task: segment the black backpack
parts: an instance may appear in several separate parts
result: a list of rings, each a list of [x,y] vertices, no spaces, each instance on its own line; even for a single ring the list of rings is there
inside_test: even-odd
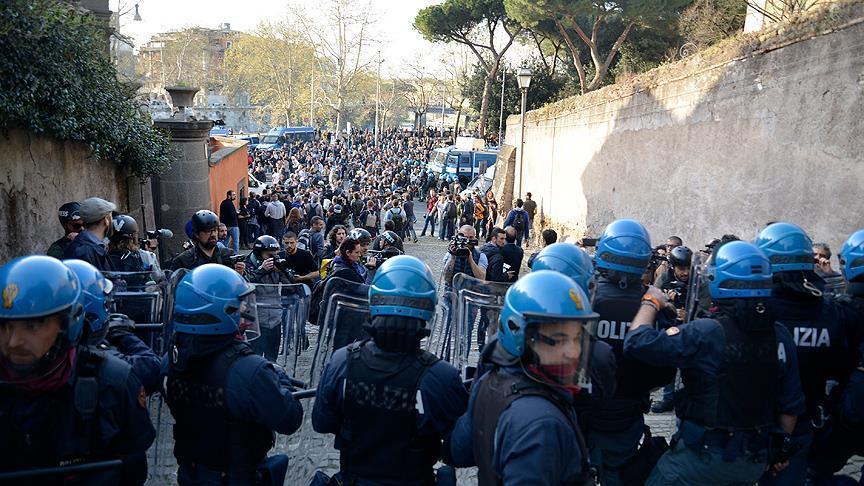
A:
[[[454,202],[450,201],[447,204],[446,215],[448,219],[455,219],[457,216],[457,210],[456,205]]]
[[[525,219],[525,215],[524,211],[518,210],[514,210],[514,216],[512,224],[513,228],[519,233],[521,233],[524,231],[526,224]]]
[[[391,213],[391,221],[393,222],[395,231],[401,231],[404,227],[405,223],[405,219],[402,215],[398,208],[392,208],[389,210]],[[397,212],[393,213],[393,209],[397,209]]]

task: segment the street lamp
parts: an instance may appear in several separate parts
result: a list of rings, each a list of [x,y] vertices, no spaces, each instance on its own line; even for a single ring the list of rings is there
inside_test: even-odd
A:
[[[527,110],[527,93],[531,82],[532,74],[529,68],[521,67],[517,74],[517,82],[521,92],[520,136],[519,161],[519,189],[516,197],[521,197],[522,193],[522,179],[524,156],[525,115]]]
[[[135,9],[134,18],[133,16],[133,21],[137,22],[141,22],[142,21],[142,17],[140,16],[139,9],[139,5],[137,2],[134,7]]]

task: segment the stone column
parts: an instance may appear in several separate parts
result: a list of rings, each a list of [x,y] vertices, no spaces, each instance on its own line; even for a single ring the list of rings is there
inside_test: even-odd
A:
[[[199,120],[185,114],[185,104],[180,106],[181,102],[191,104],[191,95],[187,101],[180,101],[181,96],[191,91],[193,96],[197,89],[184,88],[185,93],[175,93],[172,88],[167,88],[178,110],[172,118],[153,122],[156,126],[169,132],[171,141],[179,158],[173,163],[170,169],[159,177],[158,189],[159,193],[158,210],[160,227],[171,229],[176,237],[163,241],[166,257],[171,257],[182,251],[182,244],[185,240],[185,225],[195,211],[210,208],[208,151],[209,145],[209,132],[213,125],[211,120]]]

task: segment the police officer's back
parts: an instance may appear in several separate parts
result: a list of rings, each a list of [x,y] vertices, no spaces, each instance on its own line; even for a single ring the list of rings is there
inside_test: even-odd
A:
[[[246,299],[255,289],[233,270],[217,264],[204,264],[184,276],[177,288],[173,316],[174,335],[169,353],[170,361],[166,384],[166,399],[176,423],[174,427],[174,454],[179,465],[178,480],[180,484],[251,484],[274,443],[274,432],[289,434],[300,428],[303,412],[301,406],[291,395],[290,379],[271,363],[254,353],[243,339],[244,333],[255,331],[255,309]]]
[[[591,311],[587,297],[573,280],[563,274],[539,269],[520,279],[508,290],[499,320],[497,347],[490,356],[494,369],[480,377],[473,386],[468,411],[459,420],[452,436],[452,454],[456,466],[478,465],[479,485],[508,484],[584,484],[588,482],[587,452],[573,404],[589,374],[591,333],[598,316]]]
[[[127,364],[116,357],[80,345],[84,328],[84,312],[81,285],[76,275],[59,260],[41,255],[15,259],[0,268],[0,287],[4,301],[0,311],[0,435],[0,471],[25,470],[124,459],[124,466],[89,474],[68,474],[83,484],[141,484],[146,478],[146,464],[128,458],[141,458],[156,436],[146,409],[144,389]],[[26,484],[54,484],[62,482],[56,476],[37,476],[28,480]]]
[[[644,413],[648,411],[650,390],[671,383],[676,369],[670,366],[655,366],[623,353],[623,343],[632,319],[639,307],[641,297],[645,290],[640,279],[651,259],[650,236],[642,224],[634,220],[622,219],[610,223],[599,238],[595,258],[597,269],[596,288],[591,308],[600,315],[597,327],[597,338],[611,346],[616,356],[616,390],[614,398],[593,410],[587,422],[587,437],[592,456],[604,484],[611,486],[625,484],[624,475],[644,473],[635,469],[632,459],[636,454],[645,431]],[[664,315],[663,322],[671,324],[671,320]]]
[[[799,373],[806,402],[806,413],[799,419],[792,437],[797,453],[793,456],[789,466],[775,478],[767,477],[760,484],[803,484],[806,476],[806,458],[815,433],[824,427],[828,409],[828,397],[825,391],[827,380],[845,381],[851,369],[849,355],[855,352],[850,347],[843,326],[840,307],[831,300],[824,298],[820,288],[824,282],[815,274],[812,242],[803,229],[792,223],[773,223],[761,231],[754,243],[766,253],[770,261],[773,278],[773,297],[771,309],[777,322],[785,326],[795,339],[799,364]]]
[[[415,257],[398,256],[388,260],[378,270],[369,290],[372,323],[368,331],[372,338],[337,350],[324,370],[318,389],[312,417],[313,428],[318,432],[336,434],[335,447],[340,450],[341,477],[345,484],[434,484],[433,466],[439,458],[442,440],[448,436],[456,419],[466,410],[467,394],[456,368],[419,348],[420,340],[427,334],[425,322],[433,317],[437,299],[434,280],[427,266]]]
[[[782,432],[790,433],[804,408],[793,340],[786,328],[775,322],[771,309],[771,271],[769,260],[760,249],[750,243],[735,241],[723,245],[714,254],[707,270],[710,294],[718,311],[710,318],[700,319],[662,331],[652,326],[659,309],[668,305],[665,293],[651,286],[646,294],[624,342],[625,354],[656,365],[675,365],[681,370],[683,385],[676,398],[676,410],[680,423],[674,447],[663,455],[646,484],[751,484],[761,477],[768,465],[776,470],[788,457],[769,457],[769,444],[782,445],[785,439]]]
[[[242,261],[235,263],[231,262],[232,250],[217,246],[218,237],[219,217],[210,210],[200,210],[193,215],[191,221],[193,243],[192,247],[177,255],[172,262],[171,269],[176,270],[183,268],[190,269],[209,263],[220,264],[231,267],[242,273],[245,269],[245,265]]]

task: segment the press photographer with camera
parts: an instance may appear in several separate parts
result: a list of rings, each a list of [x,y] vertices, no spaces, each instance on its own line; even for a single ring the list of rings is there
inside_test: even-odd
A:
[[[155,255],[151,252],[142,248],[149,240],[151,236],[155,239],[163,234],[174,234],[167,230],[147,231],[148,238],[139,238],[139,227],[135,219],[127,215],[117,215],[112,220],[113,232],[109,238],[108,257],[112,264],[114,270],[122,272],[141,272],[152,271],[154,276],[162,273]]]
[[[444,268],[443,273],[445,280],[445,287],[449,289],[452,285],[453,277],[459,273],[464,273],[485,281],[488,261],[486,256],[476,249],[478,242],[476,238],[476,231],[473,226],[466,225],[461,227],[451,240],[447,254],[444,259]]]
[[[214,212],[207,210],[199,210],[191,218],[192,240],[192,247],[177,255],[171,263],[171,270],[175,271],[184,268],[190,270],[207,263],[215,263],[224,265],[232,268],[240,274],[244,274],[246,269],[243,255],[233,255],[230,249],[217,247],[219,220]]]
[[[256,287],[255,294],[256,302],[265,304],[257,308],[259,328],[261,333],[259,338],[250,343],[255,353],[263,356],[274,363],[277,357],[282,334],[282,321],[281,296],[276,284],[291,284],[295,282],[294,272],[288,268],[287,261],[279,256],[280,246],[276,239],[268,235],[262,235],[255,240],[252,252],[246,257],[247,277],[250,282],[257,284],[263,284]]]
[[[657,277],[654,283],[654,286],[664,291],[675,308],[678,322],[683,322],[686,304],[692,258],[693,255],[691,250],[684,246],[676,246],[670,250],[666,258],[667,260],[666,270]]]

